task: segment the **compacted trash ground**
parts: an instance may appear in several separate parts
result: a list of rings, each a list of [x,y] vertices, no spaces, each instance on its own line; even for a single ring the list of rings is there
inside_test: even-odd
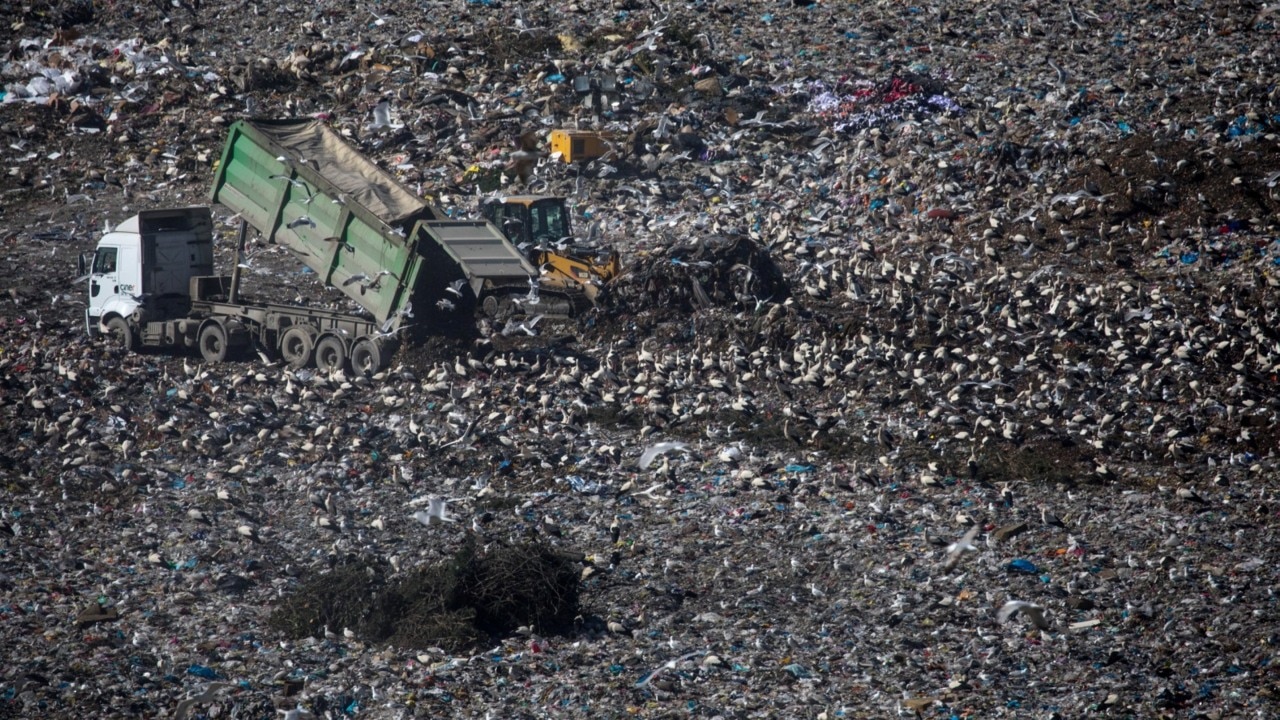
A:
[[[1276,495],[1280,138],[1276,8],[1258,3],[457,2],[300,5],[222,2],[21,4],[0,0],[0,258],[0,717],[333,718],[892,718],[1267,718],[1276,716]],[[578,316],[491,322],[406,344],[378,374],[297,371],[255,357],[209,365],[195,353],[125,352],[85,333],[86,288],[76,266],[104,229],[143,209],[205,204],[229,124],[243,117],[316,117],[451,216],[477,217],[481,201],[524,192],[567,196],[578,243],[619,250],[624,271]],[[356,311],[281,248],[251,234],[244,290],[254,298]],[[570,163],[547,142],[556,128],[601,132],[605,151]],[[232,213],[215,206],[217,267],[237,264]]]

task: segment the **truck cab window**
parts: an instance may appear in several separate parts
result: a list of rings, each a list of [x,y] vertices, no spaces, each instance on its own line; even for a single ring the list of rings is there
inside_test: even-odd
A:
[[[114,273],[117,268],[117,248],[99,248],[94,259],[93,270],[94,274]]]

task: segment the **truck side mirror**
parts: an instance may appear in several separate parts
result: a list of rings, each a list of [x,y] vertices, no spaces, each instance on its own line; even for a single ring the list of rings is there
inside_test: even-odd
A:
[[[78,257],[77,270],[77,276],[84,276],[89,274],[94,256],[94,251],[81,252]]]

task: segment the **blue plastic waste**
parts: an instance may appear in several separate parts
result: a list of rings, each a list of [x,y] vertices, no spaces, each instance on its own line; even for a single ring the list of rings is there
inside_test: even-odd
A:
[[[1009,563],[1008,568],[1010,571],[1034,574],[1038,571],[1036,565],[1027,560],[1019,558],[1014,560]]]

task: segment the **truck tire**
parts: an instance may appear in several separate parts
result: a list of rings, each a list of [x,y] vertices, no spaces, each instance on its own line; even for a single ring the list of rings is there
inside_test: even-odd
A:
[[[364,337],[357,340],[351,350],[350,359],[353,370],[358,373],[367,373],[371,374],[379,372],[385,368],[390,354],[389,349],[379,339]]]
[[[279,352],[289,368],[295,370],[307,367],[313,362],[315,346],[314,333],[308,328],[301,326],[294,326],[285,330],[279,342]]]
[[[122,349],[126,352],[134,352],[137,348],[137,339],[127,321],[122,317],[114,316],[106,324],[106,334],[111,343],[115,346]]]
[[[211,363],[222,362],[226,360],[229,348],[225,329],[218,322],[209,322],[200,329],[198,340],[198,345],[202,356],[205,361]]]
[[[348,358],[346,346],[342,339],[334,335],[325,335],[319,339],[315,347],[315,363],[318,370],[328,372],[345,369]]]

